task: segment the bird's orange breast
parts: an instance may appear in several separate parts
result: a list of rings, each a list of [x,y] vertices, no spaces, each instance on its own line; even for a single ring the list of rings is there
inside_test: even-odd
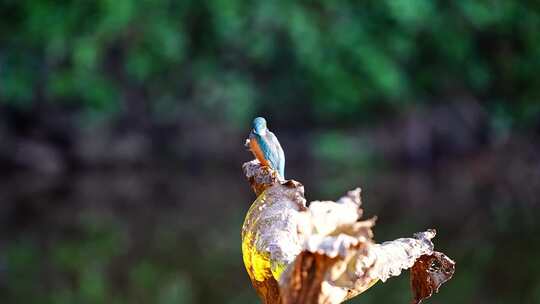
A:
[[[249,143],[250,149],[254,155],[259,161],[262,165],[267,166],[269,166],[268,160],[265,158],[263,153],[256,139],[251,137]]]

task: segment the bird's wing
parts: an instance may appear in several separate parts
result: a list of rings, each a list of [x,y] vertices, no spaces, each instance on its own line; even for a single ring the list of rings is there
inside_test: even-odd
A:
[[[276,136],[272,132],[266,131],[265,139],[268,143],[269,151],[268,158],[273,167],[278,171],[282,178],[285,178],[284,174],[285,164],[285,157],[284,152]]]

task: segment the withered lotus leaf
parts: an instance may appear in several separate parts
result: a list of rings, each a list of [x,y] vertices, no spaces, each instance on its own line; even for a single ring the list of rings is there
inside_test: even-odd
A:
[[[432,228],[413,236],[380,243],[375,242],[373,230],[377,218],[362,219],[363,214],[360,188],[352,190],[336,201],[306,201],[302,183],[293,180],[281,181],[272,169],[261,165],[256,159],[243,165],[244,173],[257,197],[248,211],[242,229],[242,249],[244,264],[254,287],[265,304],[292,304],[301,303],[338,304],[362,293],[378,282],[400,275],[403,270],[411,269],[411,285],[413,289],[415,304],[419,303],[437,291],[440,285],[450,279],[454,271],[454,262],[443,254],[435,251],[432,240],[437,232]]]

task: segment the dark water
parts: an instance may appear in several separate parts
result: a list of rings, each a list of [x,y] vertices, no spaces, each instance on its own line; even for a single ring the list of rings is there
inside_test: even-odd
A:
[[[161,166],[143,168],[87,170],[58,175],[42,175],[34,173],[18,173],[0,180],[1,205],[0,290],[4,303],[254,303],[258,301],[242,266],[239,231],[246,211],[254,197],[237,166],[226,163],[197,170],[189,169],[189,165],[173,168]],[[533,147],[509,145],[495,150],[480,151],[472,156],[448,158],[427,167],[404,167],[394,163],[355,164],[330,162],[289,168],[288,174],[305,183],[308,200],[334,199],[349,189],[362,185],[365,214],[379,216],[374,235],[379,242],[406,236],[427,228],[437,228],[436,247],[458,261],[455,276],[430,303],[538,303],[540,299],[540,258],[539,226],[540,162]],[[351,303],[408,303],[410,296],[407,272],[398,277],[376,286]]]

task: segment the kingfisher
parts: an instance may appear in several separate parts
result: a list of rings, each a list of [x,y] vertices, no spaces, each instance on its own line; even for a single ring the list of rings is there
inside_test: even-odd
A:
[[[256,158],[262,165],[267,166],[277,171],[281,179],[285,179],[285,159],[284,152],[276,136],[268,129],[266,120],[262,117],[256,117],[253,121],[252,130],[246,143]]]

